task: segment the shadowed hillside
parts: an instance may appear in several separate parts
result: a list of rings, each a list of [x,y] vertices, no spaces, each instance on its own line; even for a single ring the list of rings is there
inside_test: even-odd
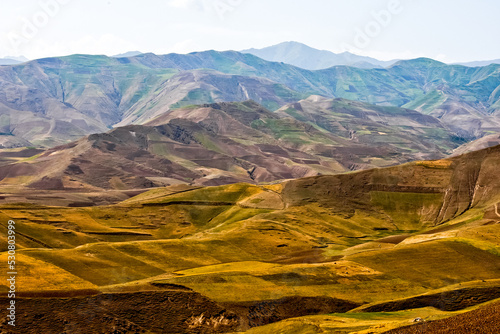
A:
[[[125,190],[176,184],[215,185],[239,182],[258,183],[349,171],[396,164],[424,158],[430,159],[443,157],[457,145],[457,139],[435,119],[417,112],[393,107],[378,107],[367,104],[343,100],[328,100],[314,97],[295,105],[302,112],[294,111],[293,107],[274,113],[252,101],[237,103],[221,103],[181,108],[171,112],[162,114],[144,125],[131,125],[117,128],[105,133],[93,134],[77,141],[40,152],[35,156],[14,160],[0,167],[0,184],[5,188],[13,185],[42,190],[95,191],[103,189]]]

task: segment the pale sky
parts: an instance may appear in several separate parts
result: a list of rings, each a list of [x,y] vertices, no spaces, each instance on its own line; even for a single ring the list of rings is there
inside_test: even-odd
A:
[[[0,0],[0,57],[23,55],[31,59],[80,53],[113,55],[133,50],[163,54],[172,52],[183,53],[213,49],[218,50],[240,50],[253,47],[260,48],[286,41],[298,41],[315,48],[338,52],[347,51],[384,60],[425,56],[448,62],[499,59],[500,46],[498,42],[500,1],[496,0],[266,0],[38,0]]]

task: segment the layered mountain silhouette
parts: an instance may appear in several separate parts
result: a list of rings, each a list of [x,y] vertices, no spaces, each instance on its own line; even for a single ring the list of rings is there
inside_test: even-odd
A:
[[[471,67],[478,67],[487,66],[493,64],[500,64],[500,59],[495,59],[493,60],[479,61],[475,61],[458,63],[458,64]]]
[[[131,57],[113,58],[102,56],[80,55],[41,59],[13,66],[0,67],[0,123],[1,143],[5,147],[32,145],[52,146],[69,142],[91,133],[104,132],[113,126],[145,123],[157,116],[183,106],[216,102],[253,100],[273,111],[314,94],[330,98],[342,98],[384,106],[394,106],[413,109],[436,118],[455,135],[466,140],[473,140],[500,130],[498,88],[500,84],[500,64],[483,67],[468,67],[457,65],[448,65],[428,59],[400,61],[387,68],[366,69],[344,66],[337,66],[322,70],[312,71],[282,63],[266,61],[253,55],[230,51],[225,52],[205,51],[185,55],[175,54],[162,55],[142,54]]]
[[[180,108],[161,115],[143,125],[126,125],[105,133],[93,134],[72,143],[50,149],[29,160],[0,166],[1,182],[28,186],[38,189],[131,189],[185,183],[201,185],[214,185],[239,182],[259,183],[390,165],[418,159],[442,158],[460,143],[436,118],[413,111],[394,107],[379,107],[364,103],[338,99],[333,100],[315,96],[284,107],[275,113],[250,100],[240,103],[219,103]]]
[[[126,52],[114,55],[112,57],[118,58],[131,57],[132,57],[143,54],[142,52],[138,51],[130,51]]]

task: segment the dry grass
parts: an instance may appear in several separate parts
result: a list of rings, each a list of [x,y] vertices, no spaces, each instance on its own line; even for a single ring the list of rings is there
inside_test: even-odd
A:
[[[360,304],[377,304],[438,291],[457,290],[467,286],[482,286],[497,278],[500,271],[500,254],[499,250],[500,226],[492,216],[490,204],[479,205],[437,227],[429,217],[437,215],[444,197],[440,192],[417,187],[411,177],[432,169],[428,184],[433,187],[439,186],[450,173],[445,168],[410,164],[385,175],[381,171],[354,173],[335,180],[329,177],[306,179],[281,185],[258,186],[243,184],[198,188],[181,185],[152,190],[117,205],[83,208],[63,208],[28,205],[5,205],[0,208],[0,220],[16,219],[18,236],[19,256],[25,262],[26,280],[20,283],[23,290],[33,292],[59,289],[69,291],[96,289],[114,292],[169,288],[183,285],[219,303],[245,303],[279,299],[285,297],[327,297],[344,299]],[[341,332],[376,333],[406,324],[414,317],[437,319],[451,314],[425,308],[414,311],[395,312],[388,314],[349,314],[293,319],[251,331],[258,333],[265,331],[286,333]],[[196,314],[188,321],[189,325],[213,329],[227,320],[214,315],[207,317]],[[354,189],[351,193],[344,196],[329,193],[330,189]],[[391,184],[386,190],[372,190],[371,182],[377,182],[377,189],[383,181]],[[359,183],[362,190],[355,190],[351,184],[352,179]],[[404,192],[392,187],[399,182],[404,183]],[[2,240],[3,258],[7,246]]]
[[[431,161],[420,161],[416,163],[417,165],[427,167],[427,168],[444,169],[450,168],[452,161],[450,160],[435,160]]]
[[[95,289],[97,286],[88,281],[76,276],[56,265],[34,258],[23,253],[19,253],[16,257],[18,277],[16,289],[23,293],[30,291],[43,291],[45,292],[57,290],[66,290],[64,291],[78,290]],[[3,252],[0,256],[1,263],[7,263],[7,254]]]

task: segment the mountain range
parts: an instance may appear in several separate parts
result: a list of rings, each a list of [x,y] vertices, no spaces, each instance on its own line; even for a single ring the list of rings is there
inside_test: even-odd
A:
[[[251,48],[239,52],[252,54],[265,60],[276,62],[281,62],[310,70],[317,70],[324,69],[335,66],[349,66],[363,68],[384,68],[390,66],[401,60],[398,59],[386,61],[382,61],[371,57],[357,55],[349,52],[335,53],[325,50],[319,50],[298,42],[289,41],[280,43],[275,45],[259,49]],[[471,67],[482,67],[494,64],[500,64],[500,59],[491,60],[462,62],[453,63],[453,65],[461,65]]]
[[[30,60],[23,56],[16,57],[8,56],[7,57],[1,58],[0,59],[0,66],[5,65],[14,65],[22,63],[29,61]]]
[[[312,71],[279,61],[269,61],[248,53],[207,51],[187,54],[128,53],[114,57],[85,55],[47,58],[0,67],[0,258],[6,264],[13,250],[8,237],[15,234],[17,327],[24,333],[166,333],[378,333],[412,333],[425,331],[461,334],[496,333],[500,316],[500,180],[497,175],[500,157],[500,64],[480,67],[449,65],[426,58],[398,61],[388,66],[340,65]],[[290,61],[299,61],[300,55],[309,53],[317,66],[331,56],[289,42],[267,53],[290,56]],[[10,303],[6,296],[12,285],[0,284],[0,302]],[[6,321],[2,321],[0,332],[12,333]],[[2,307],[0,314],[6,320],[8,308]]]
[[[35,60],[23,64],[0,67],[0,142],[5,147],[40,145],[48,147],[74,140],[91,133],[104,132],[111,127],[145,123],[157,116],[183,106],[229,101],[243,101],[251,99],[273,111],[314,94],[330,98],[342,98],[384,106],[390,105],[415,110],[434,117],[457,137],[470,140],[500,131],[499,110],[500,64],[474,68],[457,65],[448,65],[428,59],[400,61],[387,68],[364,69],[342,66],[316,71],[310,71],[286,64],[266,61],[255,56],[231,51],[225,52],[207,51],[184,55],[176,54],[163,55],[141,54],[133,57],[113,58],[102,56],[80,55]]]
[[[117,54],[112,56],[112,57],[117,58],[121,58],[132,57],[137,56],[143,54],[142,52],[138,51],[128,51],[128,52]]]
[[[382,107],[354,101],[314,96],[286,106],[275,112],[271,112],[253,101],[211,104],[180,108],[164,114],[142,125],[126,125],[101,134],[92,134],[74,142],[42,151],[33,151],[32,156],[0,167],[0,185],[15,184],[36,189],[69,190],[135,189],[186,183],[198,185],[216,185],[239,182],[258,183],[377,167],[421,159],[443,158],[461,143],[435,118],[410,110],[393,107]]]
[[[478,61],[466,62],[458,63],[456,64],[472,67],[481,67],[490,65],[495,64],[500,64],[500,59],[496,59],[492,60],[482,61]]]

